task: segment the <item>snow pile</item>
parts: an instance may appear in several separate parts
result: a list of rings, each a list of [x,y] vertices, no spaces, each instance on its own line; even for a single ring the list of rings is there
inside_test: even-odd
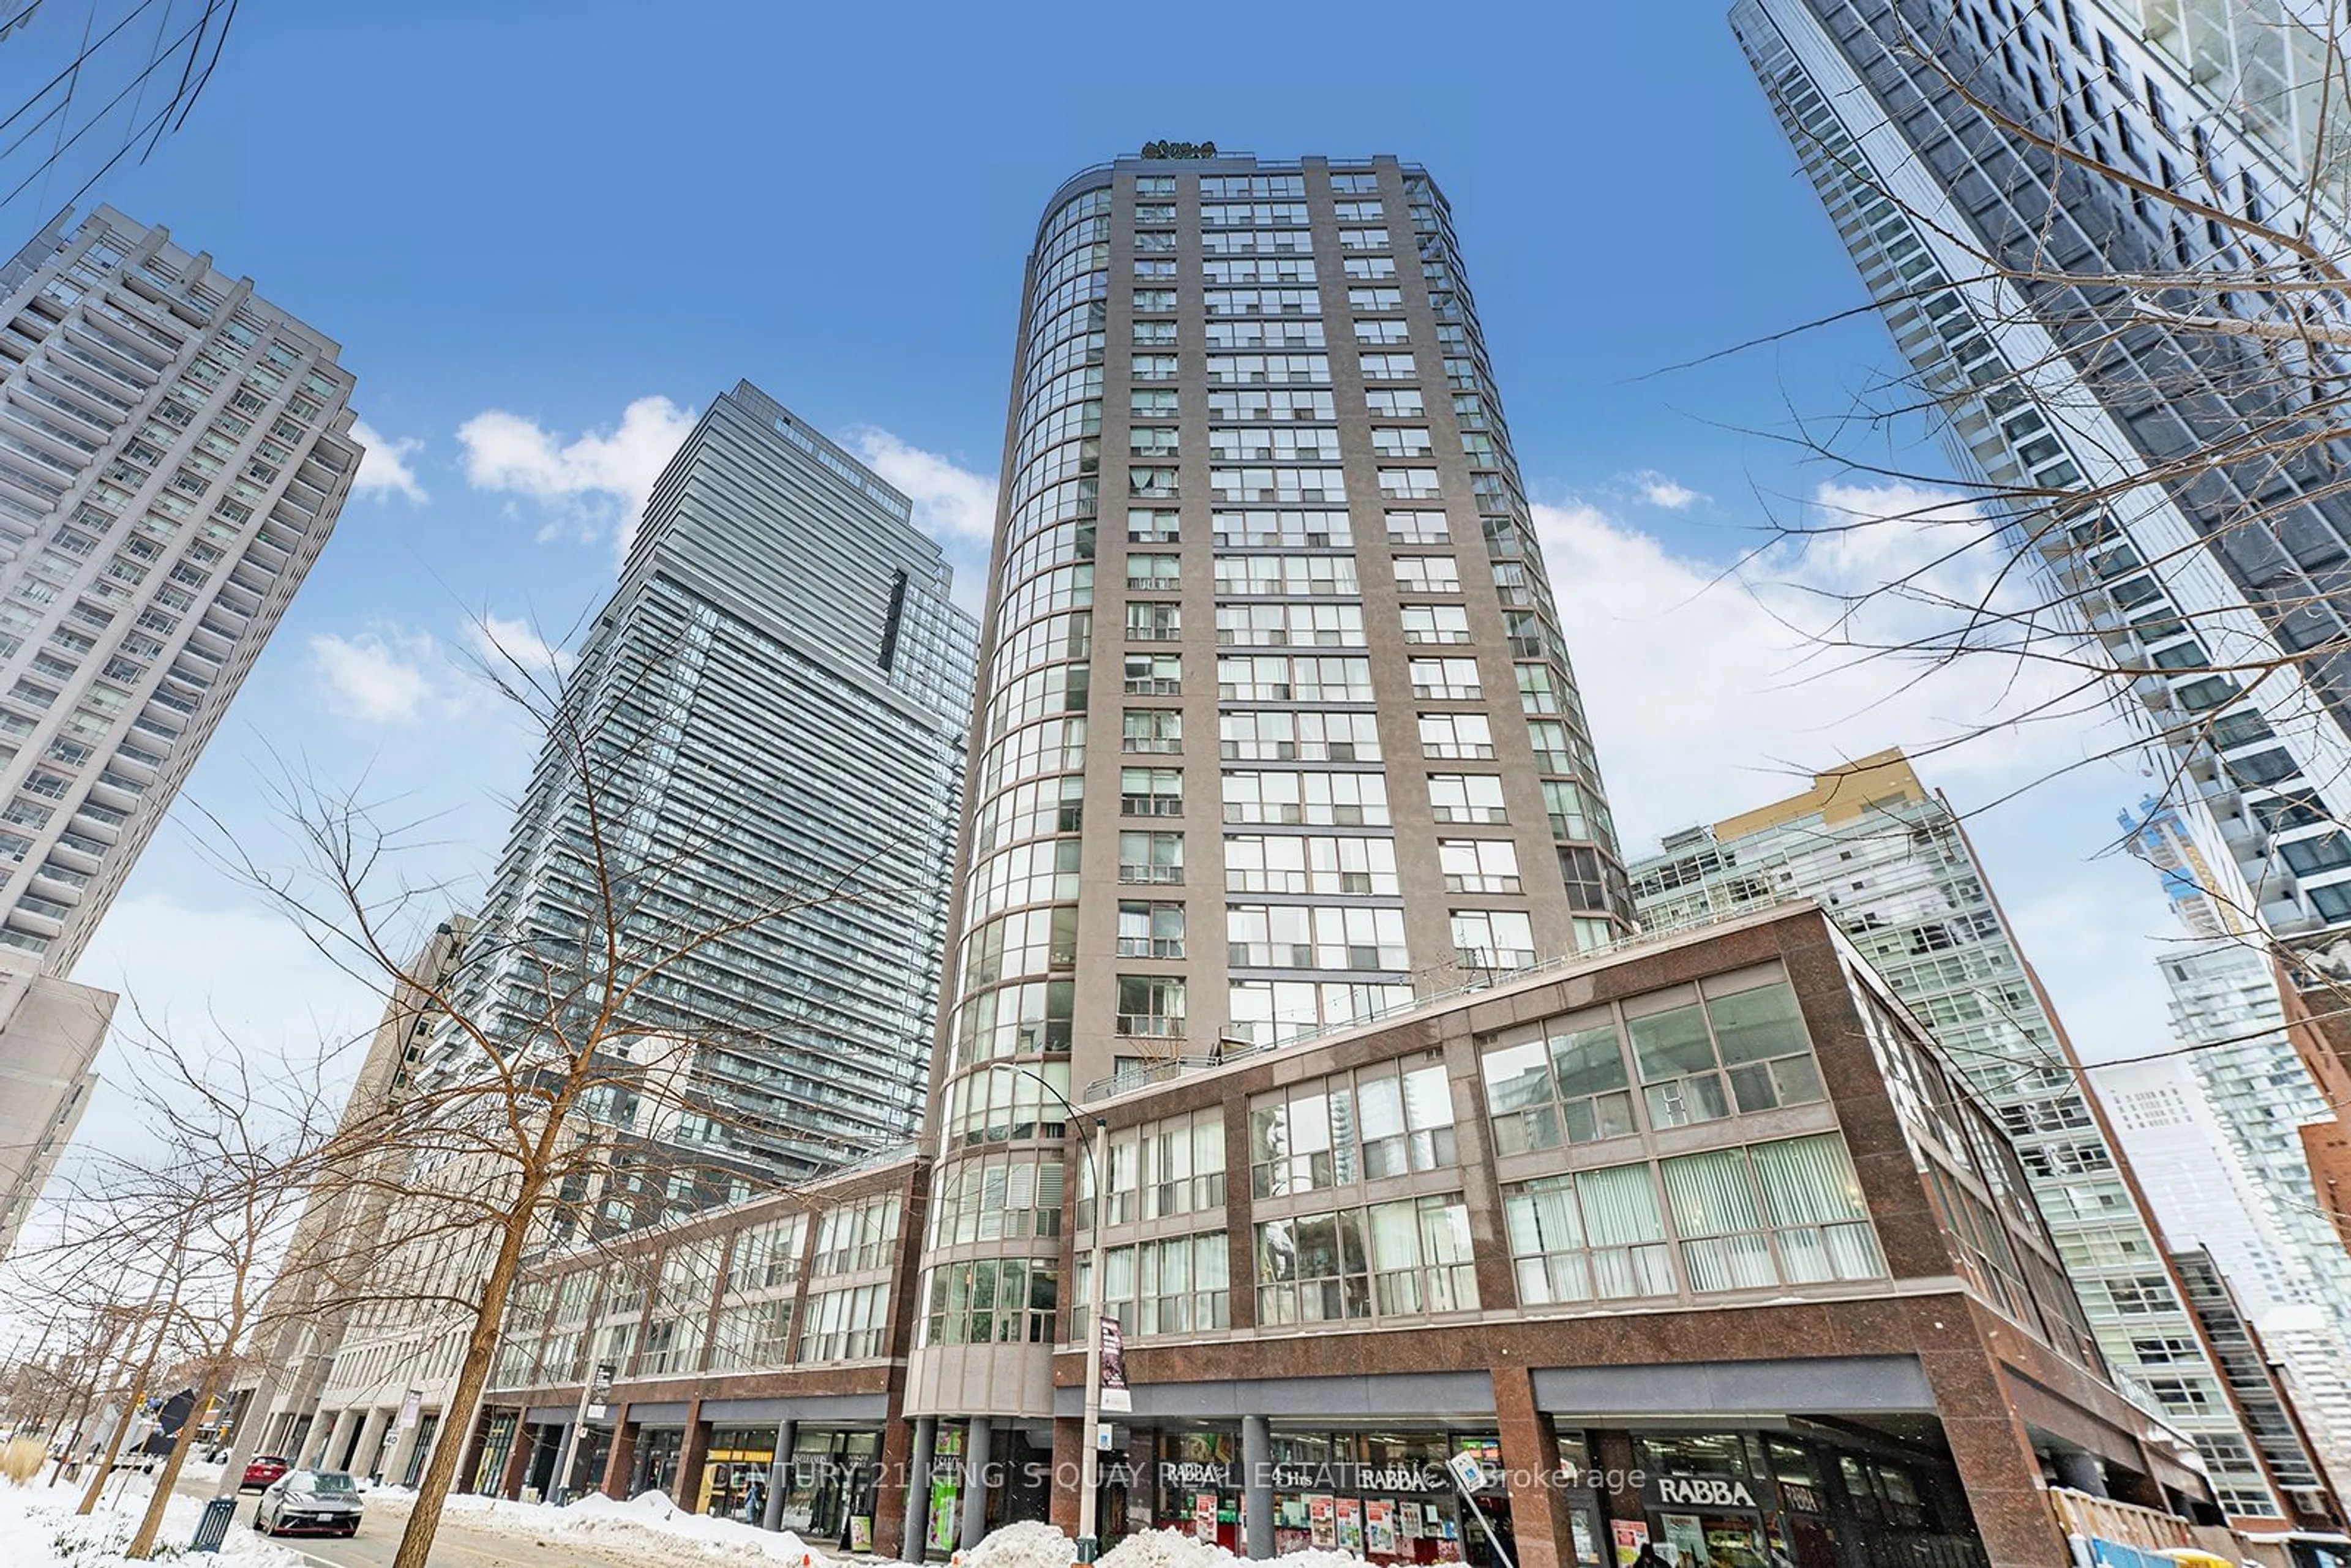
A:
[[[445,1516],[475,1529],[542,1541],[550,1536],[593,1539],[599,1548],[654,1563],[697,1561],[723,1563],[773,1563],[790,1568],[837,1568],[833,1562],[790,1531],[770,1532],[738,1521],[685,1512],[663,1492],[649,1491],[624,1501],[592,1492],[561,1508],[471,1495],[450,1496]],[[1070,1568],[1065,1560],[1055,1568]]]
[[[955,1568],[1071,1568],[1076,1559],[1072,1540],[1052,1525],[1039,1521],[1024,1521],[1004,1527],[984,1538],[977,1545],[955,1554],[950,1560]]]
[[[107,1499],[89,1517],[77,1517],[79,1486],[0,1486],[0,1563],[10,1568],[129,1568],[121,1550],[128,1544],[146,1504],[148,1493],[141,1488]],[[219,1558],[245,1568],[304,1568],[301,1554],[257,1538],[241,1520],[230,1528]],[[184,1550],[193,1537],[204,1510],[202,1498],[177,1494],[168,1502],[158,1541],[158,1557]]]
[[[1226,1549],[1202,1542],[1190,1533],[1168,1527],[1153,1531],[1129,1536],[1101,1557],[1102,1568],[1227,1568],[1237,1562]]]
[[[1100,1568],[1368,1568],[1364,1559],[1328,1548],[1311,1548],[1275,1559],[1251,1560],[1239,1558],[1222,1546],[1200,1541],[1194,1534],[1176,1529],[1166,1528],[1126,1538],[1102,1555]]]

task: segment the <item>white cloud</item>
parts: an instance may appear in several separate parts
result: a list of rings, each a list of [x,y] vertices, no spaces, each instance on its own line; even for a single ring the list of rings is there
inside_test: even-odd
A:
[[[1705,498],[1702,494],[1656,470],[1644,468],[1627,476],[1639,497],[1650,506],[1678,512]]]
[[[948,458],[912,446],[889,432],[863,426],[851,433],[850,444],[861,458],[886,481],[905,493],[914,504],[914,522],[936,540],[957,568],[957,600],[976,610],[984,595],[986,562],[995,531],[998,484],[994,478],[965,469]]]
[[[2172,932],[2156,881],[2139,863],[2111,851],[2116,813],[2149,786],[2136,753],[2109,757],[2131,734],[2105,707],[2064,699],[2070,679],[2054,668],[1977,653],[1946,664],[1823,646],[1820,632],[1873,646],[1935,637],[1952,622],[1949,603],[1971,603],[1989,590],[2000,551],[1957,547],[1985,536],[1974,512],[1951,494],[1901,486],[1836,486],[1817,492],[1802,519],[1813,531],[1890,517],[1903,521],[1813,532],[1802,549],[1777,544],[1745,561],[1695,559],[1586,502],[1535,507],[1552,585],[1625,852],[1653,853],[1661,833],[1735,815],[1805,789],[1813,771],[1894,746],[1907,750],[1924,780],[1949,792],[2085,1057],[2123,1055],[2169,1038],[2152,968]],[[1897,579],[1911,588],[1853,610],[1845,597]],[[2044,719],[2004,723],[2053,702],[2059,711]]]
[[[1986,549],[1950,554],[1961,538],[1980,538],[1982,527],[1955,497],[1916,489],[1824,487],[1810,520],[1814,527],[1865,516],[1918,518],[1813,536],[1802,549],[1779,544],[1743,563],[1678,557],[1651,536],[1584,502],[1535,507],[1553,586],[1628,852],[1642,853],[1661,832],[1732,814],[1802,786],[1814,769],[1899,744],[1934,778],[1959,784],[2022,779],[2116,746],[2126,734],[2102,713],[2023,722],[2040,706],[2063,704],[2067,679],[2053,668],[1970,655],[1937,666],[1923,658],[1823,645],[1823,635],[1873,647],[1930,639],[1950,623],[1944,602],[1968,602],[1985,590],[1997,559]],[[1913,588],[1854,608],[1848,597],[1897,577]]]
[[[577,662],[571,653],[547,640],[531,622],[517,618],[505,618],[487,612],[467,622],[463,632],[467,647],[495,673],[517,671],[533,679],[560,682]]]
[[[625,555],[650,490],[695,423],[695,413],[656,394],[632,401],[612,431],[591,430],[567,441],[528,418],[502,410],[486,410],[465,422],[458,430],[468,482],[478,489],[520,495],[538,501],[581,538],[612,532],[619,554]]]
[[[319,634],[310,639],[311,664],[321,698],[328,710],[347,718],[379,726],[412,726],[429,719],[478,719],[502,707],[488,679],[522,672],[547,687],[559,685],[574,664],[573,654],[545,639],[529,621],[486,612],[464,622],[448,641],[425,630],[381,621],[353,635]]]
[[[428,635],[394,632],[390,635],[370,631],[350,638],[331,634],[314,635],[308,643],[315,672],[323,685],[325,700],[331,710],[348,717],[373,724],[408,724],[419,720],[435,694],[434,681],[427,667],[435,655],[434,641]]]
[[[384,497],[396,493],[413,504],[423,504],[429,498],[409,460],[424,444],[416,437],[393,438],[383,435],[363,420],[354,421],[352,436],[362,446],[363,455],[351,485],[353,495]]]

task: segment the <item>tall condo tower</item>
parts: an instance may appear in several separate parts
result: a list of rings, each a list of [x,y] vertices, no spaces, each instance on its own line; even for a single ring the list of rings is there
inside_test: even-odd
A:
[[[486,901],[466,986],[475,1017],[517,998],[504,1021],[520,1039],[550,1015],[538,952],[580,952],[582,923],[611,919],[629,950],[647,956],[695,938],[632,1016],[692,1046],[693,1093],[706,1097],[706,1114],[636,1114],[635,1135],[690,1148],[711,1166],[794,1178],[911,1136],[922,1110],[943,951],[946,879],[958,810],[977,626],[949,601],[950,570],[902,495],[747,381],[713,402],[654,486],[614,595],[596,618],[562,693],[567,720],[592,737],[590,764],[559,733],[544,749]],[[694,1190],[605,1194],[605,1225],[730,1193]],[[591,895],[590,817],[600,822],[617,916]],[[444,1034],[429,1070],[466,1071],[465,1040]]]
[[[1074,176],[1047,204],[1027,276],[986,629],[947,1014],[935,1068],[942,1207],[1015,1194],[985,1250],[1036,1305],[1055,1305],[1057,1239],[1040,1221],[1061,1208],[1066,1104],[1238,1052],[1290,1043],[1629,932],[1630,905],[1595,762],[1444,196],[1423,169],[1389,159],[1208,157],[1123,159]],[[1035,1417],[1050,1410],[1048,1343],[918,1351],[915,1404]],[[926,1273],[933,1308],[961,1298],[974,1262]]]
[[[2351,500],[2337,478],[2350,455],[2330,402],[2346,325],[2333,271],[2302,257],[2346,254],[2342,109],[2329,135],[2328,9],[2315,0],[1738,0],[1730,24],[1918,382],[1949,416],[1949,445],[1964,470],[2052,505],[2018,523],[2054,587],[2131,679],[2130,690],[2214,818],[2266,928],[2285,935],[2351,925],[2351,663],[2335,651],[2351,627]],[[2303,228],[2292,244],[2251,233],[2242,224]],[[2197,209],[2149,195],[2175,191]]]
[[[81,1112],[114,998],[65,979],[333,528],[360,460],[337,345],[169,237],[102,206],[70,228],[62,215],[0,267],[0,1072],[10,1111],[0,1122],[0,1249],[11,1239]]]
[[[167,237],[101,206],[68,235],[63,215],[0,272],[0,947],[34,959],[47,975],[68,974],[333,528],[359,462],[338,346]]]

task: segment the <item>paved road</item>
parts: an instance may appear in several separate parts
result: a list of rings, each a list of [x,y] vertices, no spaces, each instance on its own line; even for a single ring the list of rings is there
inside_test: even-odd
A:
[[[551,1536],[544,1540],[468,1528],[459,1517],[444,1516],[431,1556],[432,1568],[512,1568],[525,1561],[534,1568],[641,1568],[643,1557],[611,1555]],[[388,1568],[409,1512],[403,1500],[371,1496],[359,1536],[349,1540],[284,1537],[277,1543],[303,1552],[321,1568]],[[189,1495],[210,1496],[213,1482],[183,1479],[177,1490]],[[237,1518],[241,1524],[250,1524],[257,1494],[249,1492],[241,1499]]]

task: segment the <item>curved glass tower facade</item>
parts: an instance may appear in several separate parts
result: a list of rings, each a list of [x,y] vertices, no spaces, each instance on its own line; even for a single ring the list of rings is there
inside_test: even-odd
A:
[[[1088,1224],[1092,1179],[1065,1140],[1069,1106],[1408,1009],[1419,998],[1605,942],[1630,929],[1629,900],[1595,762],[1444,197],[1423,170],[1394,161],[1220,159],[1126,159],[1075,176],[1048,203],[1027,277],[984,639],[965,841],[934,1097],[941,1155],[911,1408],[948,1416],[1048,1416],[1051,1343],[1071,1333],[1061,1211],[1072,1183]],[[1203,1192],[1228,1157],[1218,1125],[1110,1150],[1110,1186]]]

